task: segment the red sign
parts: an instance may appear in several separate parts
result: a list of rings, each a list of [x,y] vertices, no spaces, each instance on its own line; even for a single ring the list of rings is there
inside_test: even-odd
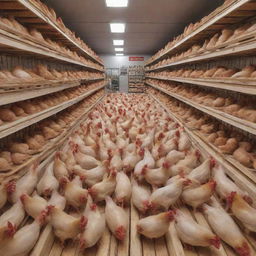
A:
[[[129,57],[129,61],[144,61],[144,57]]]

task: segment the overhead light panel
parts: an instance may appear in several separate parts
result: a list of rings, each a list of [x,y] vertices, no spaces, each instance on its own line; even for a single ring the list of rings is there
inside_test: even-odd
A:
[[[122,53],[116,53],[116,56],[124,56],[124,54]]]
[[[124,45],[124,40],[113,40],[113,44],[116,46],[120,46]]]
[[[124,51],[124,48],[115,48],[116,53],[117,52],[121,52]]]
[[[128,0],[105,0],[106,2],[106,6],[109,7],[127,7],[128,5]]]
[[[110,28],[112,33],[124,33],[125,31],[125,24],[123,23],[110,23]]]

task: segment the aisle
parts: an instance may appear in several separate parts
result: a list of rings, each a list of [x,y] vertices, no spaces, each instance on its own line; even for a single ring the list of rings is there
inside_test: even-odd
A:
[[[144,94],[140,95],[110,94],[105,97],[102,103],[97,106],[94,111],[90,113],[89,118],[77,132],[69,140],[78,143],[92,144],[97,142],[99,148],[96,159],[102,162],[109,157],[110,163],[108,169],[118,171],[132,171],[131,177],[141,180],[138,186],[151,186],[151,193],[157,189],[154,183],[158,175],[151,179],[138,164],[143,157],[137,158],[127,158],[127,154],[140,154],[141,150],[147,154],[144,164],[149,164],[153,157],[154,165],[150,169],[158,167],[158,173],[163,172],[162,163],[168,160],[169,152],[179,152],[183,157],[172,159],[172,165],[168,167],[168,176],[163,178],[158,187],[162,187],[170,176],[178,175],[177,179],[188,179],[183,177],[185,171],[189,176],[193,169],[198,174],[202,169],[206,176],[203,181],[200,175],[193,176],[200,183],[196,185],[197,188],[209,184],[210,193],[198,206],[205,202],[210,205],[220,207],[219,195],[213,194],[215,186],[211,185],[210,171],[213,167],[213,163],[209,155],[197,146],[195,141],[191,139],[185,131],[172,119],[164,108],[150,96]],[[121,256],[133,255],[144,256],[199,256],[218,255],[222,256],[239,255],[255,255],[256,244],[249,236],[244,233],[243,240],[246,245],[243,253],[238,254],[222,240],[219,249],[217,240],[211,245],[209,244],[205,247],[198,247],[186,246],[178,235],[174,221],[169,221],[164,236],[156,239],[150,239],[138,234],[137,228],[138,220],[147,216],[139,212],[133,204],[134,197],[130,206],[126,205],[125,210],[129,222],[124,241],[119,242],[109,229],[105,227],[103,235],[99,242],[91,248],[80,251],[78,240],[65,242],[65,248],[52,232],[51,223],[47,226],[41,234],[40,238],[31,255],[65,256],[79,256],[83,255],[96,256],[112,256],[116,255]],[[181,203],[181,193],[189,183],[183,182],[184,186],[177,198],[172,202],[171,209],[175,208],[180,210],[201,226],[212,231],[212,227],[207,218],[205,212],[194,210],[189,206]],[[153,213],[152,202],[146,208],[148,215],[164,212],[161,207]],[[99,199],[98,205],[102,213],[104,213],[104,199]],[[82,215],[70,210],[70,207],[66,207],[66,212],[70,214]],[[109,193],[105,192],[115,198],[117,192],[113,190]],[[92,185],[86,185],[86,177],[83,185],[88,189]],[[239,221],[239,226],[243,231],[243,224]],[[180,171],[179,167],[183,167],[183,171],[180,177]],[[97,200],[97,194],[90,193]],[[77,175],[82,173],[73,171]],[[133,188],[136,184],[132,180]],[[193,205],[193,202],[186,202]],[[135,174],[133,170],[135,166]]]

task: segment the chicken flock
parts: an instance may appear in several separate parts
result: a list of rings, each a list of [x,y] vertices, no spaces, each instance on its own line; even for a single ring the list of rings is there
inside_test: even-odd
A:
[[[21,67],[22,66],[17,66],[11,70],[0,70],[0,88],[4,88],[9,86],[12,84],[19,84],[19,86],[26,86],[27,83],[46,83],[54,85],[54,82],[65,81],[63,82],[70,81],[75,81],[95,79],[104,77],[102,73],[98,72],[80,71],[59,71],[55,69],[49,69],[46,65],[40,64],[35,67],[34,70]]]
[[[69,59],[77,61],[96,69],[103,71],[104,70],[103,66],[88,59],[80,55],[75,51],[71,50],[67,47],[58,41],[51,40],[50,38],[45,38],[37,29],[33,28],[31,29],[26,27],[20,23],[12,17],[0,17],[0,24],[6,31],[13,30],[15,34],[19,34],[20,38],[27,37],[25,38],[29,40],[38,44],[38,47],[43,47],[44,50],[49,51],[58,55],[63,56]],[[84,50],[88,50],[88,48],[82,40],[78,40],[81,47],[86,49]],[[96,54],[90,51],[90,52],[98,61],[102,61],[96,56]],[[73,35],[71,31],[69,32]],[[60,20],[62,19],[57,19]],[[66,32],[69,30],[65,31]]]
[[[36,128],[31,131],[27,131],[20,139],[15,137],[5,143],[4,147],[1,147],[0,154],[0,174],[6,174],[15,167],[22,165],[34,155],[42,151],[51,144],[51,140],[62,134],[75,122],[90,108],[103,93],[102,89],[66,110],[59,113],[54,117],[42,121],[36,124]],[[37,104],[33,101],[16,103],[10,108],[1,109],[0,113],[6,117],[16,117],[28,116],[34,113],[33,111],[37,111],[40,106],[37,99]],[[48,98],[46,106],[48,108],[55,105],[54,98]],[[17,114],[17,111],[23,114],[21,115]]]
[[[160,61],[153,65],[147,66],[144,70],[150,70],[158,68],[178,61],[185,60],[194,56],[206,54],[212,51],[216,51],[216,49],[221,48],[228,46],[229,48],[233,44],[235,45],[239,39],[239,37],[242,42],[243,37],[247,35],[249,36],[256,31],[256,25],[255,21],[240,25],[236,28],[224,28],[219,32],[215,34],[210,38],[206,39],[202,44],[195,44],[185,51],[176,54],[170,57],[168,57]],[[164,49],[157,53],[153,59],[150,59],[148,63],[158,59],[161,55],[168,51],[177,44],[182,37],[178,40],[176,39],[167,45]],[[190,32],[194,32],[194,28],[191,28]]]
[[[137,225],[137,232],[148,238],[157,238],[166,234],[169,228],[169,224],[173,222],[180,240],[187,245],[220,248],[222,240],[242,256],[253,255],[249,244],[238,226],[223,206],[243,224],[244,229],[256,233],[256,209],[251,206],[252,200],[247,192],[239,188],[226,174],[224,168],[211,157],[204,157],[192,144],[184,129],[172,120],[163,108],[147,95],[110,94],[89,114],[89,118],[71,135],[61,151],[56,152],[54,159],[41,175],[35,163],[31,166],[26,174],[18,180],[0,186],[0,207],[6,206],[7,201],[12,205],[0,217],[0,251],[6,256],[25,255],[33,248],[40,234],[40,230],[47,222],[52,226],[54,234],[62,243],[70,239],[74,240],[79,239],[79,245],[81,250],[95,245],[103,235],[106,225],[117,240],[123,241],[126,237],[129,226],[129,218],[125,209],[132,203],[141,215]],[[212,229],[199,224],[180,207],[181,202],[195,210],[200,209],[205,215]],[[25,215],[31,216],[35,220],[30,224],[20,227]]]
[[[251,171],[255,171],[256,167],[256,155],[255,148],[253,140],[248,140],[248,138],[236,130],[233,130],[222,124],[216,120],[211,119],[208,115],[204,114],[200,111],[195,110],[194,108],[173,99],[170,100],[169,96],[165,94],[160,92],[156,89],[152,88],[148,90],[153,94],[160,98],[164,103],[174,114],[180,118],[185,122],[187,127],[194,130],[198,130],[206,140],[208,143],[212,144],[220,150],[218,151],[224,154],[232,155],[235,160],[246,167],[250,168]]]

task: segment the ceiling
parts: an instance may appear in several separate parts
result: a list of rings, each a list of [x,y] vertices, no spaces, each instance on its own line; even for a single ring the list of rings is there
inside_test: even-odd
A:
[[[152,55],[166,44],[172,38],[182,32],[185,26],[191,22],[195,22],[209,13],[223,2],[222,0],[216,0],[212,1],[206,0],[129,0],[129,6],[126,8],[107,8],[105,4],[105,0],[44,0],[43,2],[54,8],[58,15],[61,16],[65,24],[79,36],[98,54],[114,54],[113,39],[125,39],[124,54],[147,54]],[[109,22],[126,22],[126,32],[123,34],[114,34],[110,32]]]

